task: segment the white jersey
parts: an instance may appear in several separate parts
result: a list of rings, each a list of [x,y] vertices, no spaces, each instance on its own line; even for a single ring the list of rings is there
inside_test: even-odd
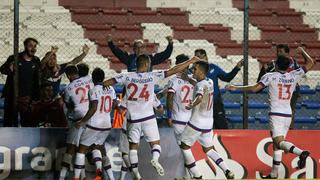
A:
[[[160,101],[155,94],[154,97],[153,108],[156,109],[160,108],[162,105]],[[123,108],[127,108],[127,99],[125,95],[121,101],[119,106],[121,106]],[[125,130],[127,129],[127,125],[126,120],[128,118],[127,115],[129,113],[126,113],[126,117],[125,117],[123,122],[122,129]]]
[[[86,82],[93,83],[92,78],[90,75],[87,75],[80,78],[82,79]]]
[[[69,83],[65,89],[64,98],[65,103],[73,106],[73,120],[78,120],[84,117],[84,116],[87,112],[89,108],[89,102],[88,93],[90,89],[94,86],[92,82],[93,81],[88,81],[88,79],[84,77],[81,77]]]
[[[211,79],[207,78],[203,80],[196,83],[194,94],[194,98],[199,95],[202,95],[202,101],[192,109],[192,113],[191,118],[188,124],[188,125],[197,130],[202,131],[209,131],[212,129],[213,125],[213,99],[214,91],[213,82]]]
[[[114,88],[111,86],[107,88],[100,84],[96,85],[95,85],[93,89],[90,89],[89,93],[89,97],[90,101],[97,101],[98,103],[97,110],[87,123],[89,126],[97,128],[111,128],[111,118],[110,113],[112,109],[113,102],[116,98],[116,94]]]
[[[168,85],[168,92],[174,93],[173,99],[173,103],[172,118],[174,121],[183,122],[185,123],[189,121],[191,116],[191,110],[187,110],[186,107],[192,100],[193,94],[193,89],[194,89],[193,85],[189,83],[189,82],[182,79],[178,76],[176,76],[169,80]]]
[[[157,72],[150,72],[140,73],[134,72],[125,74],[121,74],[115,77],[116,82],[125,85],[127,100],[128,117],[131,121],[136,122],[151,119],[155,117],[153,109],[154,95],[154,85],[160,80],[166,78],[165,71],[159,71]]]
[[[300,78],[304,75],[306,71],[302,68],[298,68],[298,69],[288,72],[284,73],[277,72],[273,72],[265,74],[261,79],[259,83],[263,85],[264,86],[268,86],[269,88],[270,115],[277,115],[287,117],[291,117],[292,113],[290,102],[294,90],[295,90],[297,82],[298,82]]]

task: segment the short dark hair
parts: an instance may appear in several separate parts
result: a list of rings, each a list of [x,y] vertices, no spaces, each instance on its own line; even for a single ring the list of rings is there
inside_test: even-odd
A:
[[[202,70],[204,73],[205,74],[207,74],[209,71],[209,66],[208,62],[204,61],[198,61],[194,63],[194,65],[198,65]]]
[[[288,57],[281,55],[280,55],[277,57],[276,64],[279,70],[284,71],[286,71],[288,68],[290,64],[290,59]]]
[[[105,74],[103,70],[100,68],[95,68],[92,73],[92,79],[93,83],[96,83],[103,82],[104,78],[105,78]]]
[[[148,55],[144,54],[140,55],[139,55],[136,62],[137,68],[139,68],[143,66],[144,64],[149,63],[150,63],[150,57]]]
[[[78,72],[80,77],[82,77],[87,76],[89,72],[89,68],[88,64],[84,63],[79,63],[81,64],[77,64]]]
[[[207,56],[206,51],[203,49],[196,49],[194,52],[194,54],[199,53],[202,55],[203,55]]]
[[[67,76],[74,75],[78,75],[78,69],[75,65],[71,64],[70,64],[66,66],[65,71],[65,72]]]
[[[290,52],[290,49],[288,45],[286,44],[278,44],[277,46],[276,44],[276,49],[284,49],[285,52],[288,53]]]
[[[176,62],[175,63],[176,65],[184,62],[190,59],[189,58],[188,56],[184,54],[179,54],[181,55],[176,56]]]
[[[32,41],[36,43],[37,45],[38,43],[38,42],[35,38],[29,37],[25,39],[23,43],[25,47],[26,46],[27,46],[28,43]]]
[[[53,86],[51,82],[47,81],[43,81],[40,86],[40,89],[43,89],[50,86]]]

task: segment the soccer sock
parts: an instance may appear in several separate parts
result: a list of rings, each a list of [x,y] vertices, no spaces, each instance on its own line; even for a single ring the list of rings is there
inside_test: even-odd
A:
[[[63,156],[62,163],[62,168],[60,172],[60,176],[59,178],[60,180],[64,180],[66,176],[68,169],[69,168],[70,168],[72,161],[72,155],[67,153],[66,152]]]
[[[129,170],[131,170],[131,166],[129,158],[129,155],[127,154],[123,154],[122,157],[123,161],[128,169]]]
[[[211,149],[206,153],[207,155],[207,156],[211,158],[224,172],[229,169],[223,160],[220,156],[215,150]]]
[[[280,165],[281,165],[282,155],[282,150],[274,150],[273,157],[273,162],[272,169],[271,174],[270,172],[271,177],[278,177],[278,173]]]
[[[129,157],[131,165],[132,170],[136,178],[137,177],[139,176],[138,165],[138,157],[137,150],[133,149],[129,151]]]
[[[86,178],[85,169],[84,167],[81,171],[80,176],[81,174],[81,180],[84,180],[82,179]]]
[[[281,141],[279,144],[280,148],[283,150],[287,151],[291,153],[293,153],[299,156],[302,152],[302,150],[294,145],[294,144],[291,143],[286,141]]]
[[[191,149],[186,150],[182,149],[182,153],[185,161],[185,167],[188,168],[194,177],[200,177],[201,175],[196,165],[194,157],[192,153]]]
[[[80,176],[81,170],[84,169],[85,165],[85,154],[81,153],[77,153],[76,156],[74,168],[74,178],[79,178]]]
[[[105,157],[102,157],[103,168],[104,170],[107,174],[110,180],[114,180],[115,179],[113,173],[111,166],[111,164],[109,158],[107,156],[103,156]]]
[[[160,156],[161,150],[161,146],[157,144],[154,144],[152,147],[152,151],[151,149],[152,155],[152,159],[156,160],[157,161],[158,161]]]
[[[124,161],[123,159],[121,170],[120,180],[125,180],[125,177],[127,173],[128,169],[125,162]]]
[[[94,149],[92,152],[92,154],[96,167],[97,170],[102,170],[102,155],[100,151],[101,150]]]

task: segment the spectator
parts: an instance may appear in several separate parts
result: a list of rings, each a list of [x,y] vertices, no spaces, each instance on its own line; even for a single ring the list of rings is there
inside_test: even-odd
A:
[[[9,56],[7,60],[0,68],[0,73],[7,75],[6,81],[2,95],[3,98],[5,98],[4,103],[4,120],[3,127],[18,127],[18,112],[20,115],[20,123],[22,127],[31,127],[36,125],[32,120],[30,108],[31,102],[39,100],[39,76],[40,60],[35,54],[37,50],[38,40],[29,37],[24,40],[24,51],[19,53],[18,58],[18,68],[14,67],[14,55]],[[17,87],[14,87],[14,73],[17,68],[18,72],[18,92],[17,107],[14,107],[14,89]]]
[[[52,46],[51,51],[47,52],[45,56],[41,61],[41,83],[48,81],[52,83],[53,87],[53,97],[56,97],[58,94],[60,89],[60,85],[62,76],[65,71],[65,68],[67,64],[77,64],[83,60],[88,53],[89,49],[89,47],[85,44],[82,48],[82,53],[71,61],[66,63],[61,64],[57,64],[57,56],[56,54],[58,50],[58,46]]]
[[[216,64],[210,63],[209,66],[210,69],[207,75],[207,77],[213,80],[214,86],[214,104],[213,109],[214,115],[213,113],[214,121],[214,128],[217,129],[228,129],[227,119],[226,121],[224,106],[218,83],[218,79],[219,79],[226,82],[230,82],[237,74],[241,68],[243,64],[243,60],[240,60],[237,64],[232,70],[231,72],[227,73],[218,66]],[[201,59],[209,60],[208,59],[205,49],[198,49],[196,50],[195,50],[194,54]]]
[[[278,44],[276,47],[276,53],[277,57],[280,55],[282,55],[289,58],[290,60],[289,69],[288,67],[287,72],[300,68],[300,66],[297,61],[297,60],[291,57],[290,56],[290,49],[288,45],[286,44]],[[296,104],[300,95],[300,88],[298,83],[297,82],[296,88],[292,95],[292,97],[290,103],[292,111],[292,119],[290,127],[290,129],[293,129],[294,127],[294,116],[296,109]],[[262,76],[267,73],[271,72],[275,72],[275,63],[274,59],[271,63],[265,64],[262,67],[259,73],[259,75],[257,81],[258,82],[259,82]],[[306,62],[306,58],[303,53],[302,55],[303,57],[305,62]]]
[[[67,123],[65,115],[63,110],[63,106],[60,102],[60,98],[58,99],[54,99],[53,96],[53,88],[52,83],[48,82],[46,82],[41,84],[40,97],[40,101],[32,105],[32,109],[33,119],[37,122],[40,127],[67,127]]]
[[[137,70],[136,61],[138,56],[145,53],[144,50],[145,46],[143,41],[141,40],[135,40],[133,44],[133,54],[129,54],[121,49],[114,45],[112,38],[113,37],[109,34],[107,38],[108,45],[109,47],[113,53],[121,62],[127,66],[127,71],[129,72],[133,72]],[[150,58],[151,62],[150,71],[152,70],[152,66],[155,65],[160,64],[170,57],[173,50],[173,43],[171,35],[166,37],[168,44],[166,48],[163,52],[157,53],[154,55],[148,55]]]

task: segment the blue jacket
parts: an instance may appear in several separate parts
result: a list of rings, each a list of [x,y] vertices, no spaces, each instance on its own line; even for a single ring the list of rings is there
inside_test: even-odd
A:
[[[126,52],[122,50],[113,44],[112,40],[111,42],[108,42],[108,45],[111,50],[113,53],[120,61],[121,62],[127,66],[127,71],[130,72],[134,72],[137,70],[136,63],[137,55],[135,54],[130,54],[129,56],[128,52]],[[169,43],[167,47],[163,52],[157,53],[154,55],[149,55],[151,61],[151,65],[150,70],[152,70],[152,66],[155,65],[160,64],[170,57],[173,50],[173,44],[171,43]]]
[[[227,73],[218,66],[214,64],[209,64],[209,67],[210,69],[207,75],[207,77],[213,80],[214,88],[214,99],[215,101],[221,98],[220,89],[219,90],[218,79],[219,79],[226,82],[230,82],[237,74],[240,69],[241,68],[235,67],[233,68],[231,72]]]

